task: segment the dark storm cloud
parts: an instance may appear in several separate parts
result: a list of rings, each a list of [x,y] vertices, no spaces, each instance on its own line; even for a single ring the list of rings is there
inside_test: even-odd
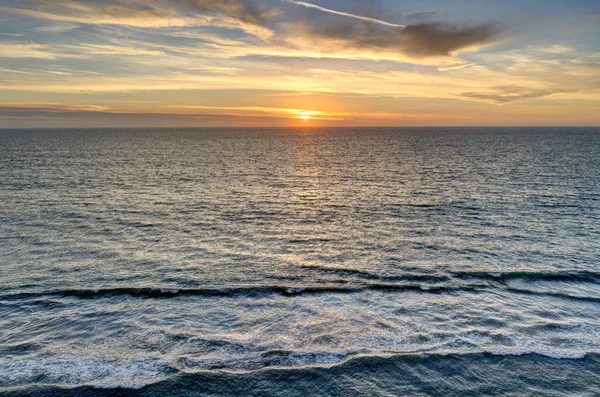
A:
[[[445,23],[422,23],[394,28],[366,22],[347,21],[332,23],[316,23],[304,20],[296,24],[296,28],[315,41],[324,40],[333,40],[348,49],[396,52],[400,54],[414,58],[423,58],[441,56],[449,56],[458,51],[467,49],[490,43],[496,40],[501,28],[497,25],[492,23],[479,25],[463,26],[455,26]]]

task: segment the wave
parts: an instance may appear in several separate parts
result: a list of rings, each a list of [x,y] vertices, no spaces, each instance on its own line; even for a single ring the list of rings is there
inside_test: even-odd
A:
[[[569,294],[563,292],[545,291],[527,289],[510,287],[510,288],[505,289],[509,292],[520,294],[527,295],[547,296],[557,298],[577,300],[591,302],[596,303],[600,303],[600,297],[596,296],[585,296]]]
[[[259,353],[255,356],[248,356],[238,357],[232,360],[192,358],[186,357],[180,358],[174,366],[181,372],[225,371],[229,372],[246,373],[260,371],[271,368],[288,369],[307,367],[332,367],[341,366],[351,362],[358,362],[371,359],[390,359],[408,361],[427,359],[461,358],[479,356],[511,357],[520,356],[540,356],[558,360],[582,360],[592,356],[600,359],[600,352],[580,352],[560,350],[553,350],[549,348],[527,348],[526,347],[506,347],[490,348],[482,350],[464,351],[450,350],[446,352],[419,351],[398,353],[384,352],[379,353],[371,352],[336,352],[275,350]]]
[[[125,287],[58,289],[27,292],[0,292],[0,303],[24,299],[46,298],[39,303],[49,305],[52,301],[48,301],[47,297],[73,297],[87,299],[115,296],[124,296],[161,299],[189,296],[234,298],[239,297],[259,297],[273,295],[289,297],[325,294],[352,294],[370,291],[391,292],[416,292],[434,294],[465,292],[476,293],[497,288],[503,291],[518,294],[536,295],[593,302],[600,302],[600,297],[574,294],[555,288],[548,290],[540,289],[526,285],[515,286],[511,281],[537,281],[600,284],[600,273],[591,271],[567,272],[537,272],[523,271],[505,272],[471,271],[442,273],[434,272],[427,274],[413,272],[397,275],[381,275],[360,269],[338,267],[302,266],[307,269],[314,269],[319,272],[329,272],[341,275],[357,276],[355,279],[326,285],[258,285],[211,288],[148,287],[142,286]]]
[[[496,357],[528,357],[532,358],[539,357],[544,357],[557,360],[573,360],[575,361],[588,359],[598,361],[600,360],[600,352],[576,352],[554,351],[547,349],[513,348],[514,349],[499,348],[495,349],[487,349],[482,351],[464,352],[451,351],[440,353],[412,353],[390,354],[377,354],[375,355],[363,354],[351,356],[346,360],[335,365],[347,365],[345,364],[373,360],[388,360],[412,362],[427,360],[433,360]]]
[[[600,273],[591,271],[557,272],[532,272],[526,271],[504,272],[472,271],[474,272],[456,272],[450,273],[452,277],[459,279],[484,279],[490,281],[505,281],[517,279],[528,280],[553,281],[580,282],[600,283]]]
[[[126,296],[146,298],[170,298],[186,296],[225,297],[237,297],[242,296],[253,297],[273,295],[278,295],[291,297],[305,295],[330,294],[349,294],[367,291],[394,291],[398,292],[409,291],[417,291],[425,293],[438,294],[446,292],[457,292],[461,291],[474,292],[486,286],[478,285],[432,285],[410,284],[392,284],[375,283],[353,286],[304,286],[300,287],[292,286],[253,286],[212,289],[208,288],[195,288],[191,289],[177,288],[131,287],[119,287],[115,288],[55,290],[36,292],[26,292],[0,295],[0,300],[14,300],[50,296],[86,298],[94,298],[112,296]]]
[[[354,276],[360,279],[373,280],[387,282],[410,282],[439,283],[448,282],[454,280],[482,280],[490,282],[503,282],[513,280],[550,281],[579,282],[587,282],[600,284],[600,272],[588,271],[534,272],[536,271],[518,271],[500,272],[488,271],[463,271],[443,273],[436,272],[422,273],[415,273],[422,269],[416,268],[409,272],[397,275],[379,274],[360,269],[341,267],[311,266],[300,266],[304,269],[313,270],[324,273],[330,273],[345,276]]]
[[[16,361],[0,360],[0,389],[8,387],[26,384],[59,385],[66,386],[89,385],[105,388],[113,388],[117,387],[135,389],[163,380],[179,371],[165,361],[150,357],[125,359],[69,356],[57,356],[55,357],[39,357]]]
[[[206,367],[206,361],[181,358],[172,363],[152,357],[141,357],[120,359],[74,356],[62,356],[26,359],[15,361],[0,360],[0,392],[9,388],[22,388],[26,386],[52,386],[60,388],[74,388],[85,386],[107,389],[140,389],[146,386],[160,383],[182,376],[202,375],[207,376],[264,376],[268,378],[277,373],[289,374],[299,371],[339,371],[350,374],[355,369],[367,370],[371,374],[382,367],[392,365],[395,371],[404,368],[418,369],[425,365],[439,368],[447,361],[452,368],[461,362],[465,365],[478,365],[489,362],[496,366],[499,360],[525,360],[539,364],[544,360],[558,360],[570,362],[589,362],[595,369],[600,362],[600,354],[596,352],[575,353],[546,350],[524,349],[492,349],[487,351],[472,352],[373,354],[279,351],[268,351],[261,355],[262,365],[259,369],[246,370],[224,367]]]
[[[363,279],[382,281],[395,281],[436,283],[450,281],[451,277],[447,275],[437,273],[427,274],[408,273],[397,275],[378,274],[364,270],[352,268],[316,266],[310,265],[312,266],[300,266],[301,268],[311,270],[316,270],[322,273],[329,273],[344,276],[356,276]]]
[[[396,283],[367,283],[354,285],[295,286],[277,285],[231,287],[227,288],[191,288],[147,287],[121,287],[94,289],[77,289],[51,290],[35,292],[21,292],[0,294],[0,302],[46,298],[51,297],[71,297],[83,299],[91,299],[118,296],[125,296],[150,299],[163,299],[192,296],[199,297],[217,297],[225,298],[248,297],[262,297],[274,295],[289,297],[329,294],[354,294],[364,292],[417,292],[427,294],[449,294],[462,292],[477,293],[496,288],[492,285],[486,284],[460,284]],[[506,277],[482,276],[478,279],[489,277],[503,283],[498,289],[506,292],[525,295],[534,295],[593,302],[600,302],[600,296],[584,296],[555,290],[548,291],[515,287],[501,282],[521,277],[515,274],[506,274]],[[549,275],[547,278],[531,277],[538,279],[560,279],[559,275]],[[46,300],[42,300],[38,303],[47,305]],[[578,274],[571,279],[580,279]],[[530,273],[524,276],[529,277]]]

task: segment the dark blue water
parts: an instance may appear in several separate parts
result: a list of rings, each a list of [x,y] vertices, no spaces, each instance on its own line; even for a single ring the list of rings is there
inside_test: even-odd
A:
[[[0,395],[110,395],[195,396],[413,395],[417,396],[488,395],[600,396],[600,130],[596,129],[430,129],[228,130],[88,130],[0,131]]]

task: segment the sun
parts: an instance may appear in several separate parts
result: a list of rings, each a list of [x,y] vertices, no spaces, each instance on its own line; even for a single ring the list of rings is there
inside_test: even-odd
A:
[[[295,118],[302,121],[303,122],[308,122],[314,120],[317,115],[318,117],[318,112],[314,111],[306,110],[303,110],[295,112]]]

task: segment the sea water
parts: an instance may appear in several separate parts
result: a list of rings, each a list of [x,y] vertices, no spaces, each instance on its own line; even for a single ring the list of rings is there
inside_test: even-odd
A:
[[[296,129],[224,129],[0,130],[0,395],[49,395],[211,395],[298,396],[313,395],[416,395],[420,396],[483,395],[600,395],[600,130],[565,128],[510,128]]]

